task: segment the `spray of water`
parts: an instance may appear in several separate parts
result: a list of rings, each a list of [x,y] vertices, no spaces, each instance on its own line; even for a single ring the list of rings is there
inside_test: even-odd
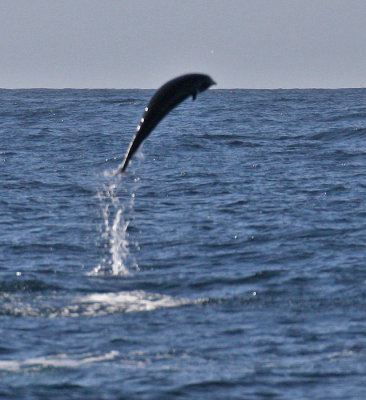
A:
[[[109,177],[106,177],[114,181],[103,185],[102,189],[98,192],[98,196],[101,206],[101,214],[103,223],[100,229],[102,246],[105,248],[105,255],[100,264],[92,271],[91,275],[108,274],[123,276],[128,275],[134,270],[138,270],[138,266],[135,259],[130,251],[131,244],[138,247],[137,243],[132,243],[129,239],[128,227],[134,218],[134,209],[135,191],[137,187],[138,178],[134,180],[133,187],[126,186],[124,189],[120,187],[120,177]]]

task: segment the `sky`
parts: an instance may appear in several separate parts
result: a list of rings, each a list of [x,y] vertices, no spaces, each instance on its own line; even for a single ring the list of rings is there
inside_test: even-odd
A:
[[[366,87],[366,0],[31,0],[0,0],[0,88],[157,88],[166,81],[183,73],[200,72],[211,75],[220,88],[316,88]]]

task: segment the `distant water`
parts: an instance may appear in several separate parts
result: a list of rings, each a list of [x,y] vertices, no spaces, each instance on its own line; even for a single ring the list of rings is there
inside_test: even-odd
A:
[[[159,125],[121,179],[112,174],[122,160],[152,90],[0,90],[0,399],[221,399],[366,399],[366,89],[351,90],[212,90],[180,106]]]

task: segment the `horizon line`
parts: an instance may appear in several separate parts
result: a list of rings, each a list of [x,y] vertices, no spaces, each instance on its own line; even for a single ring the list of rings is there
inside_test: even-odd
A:
[[[331,90],[354,89],[365,89],[366,86],[351,86],[329,87],[317,87],[274,87],[273,88],[267,87],[234,87],[212,88],[209,90],[251,90],[292,90]],[[0,90],[156,90],[160,87],[154,88],[147,88],[129,87],[125,88],[107,87],[0,87]]]

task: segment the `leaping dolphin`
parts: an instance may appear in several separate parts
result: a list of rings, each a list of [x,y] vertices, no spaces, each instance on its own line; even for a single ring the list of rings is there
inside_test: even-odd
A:
[[[132,157],[145,138],[149,135],[162,119],[174,108],[180,103],[190,96],[195,100],[198,93],[202,92],[206,90],[215,83],[210,76],[203,74],[186,74],[171,80],[164,84],[153,96],[147,106],[139,125],[137,126],[136,133],[131,142],[122,165],[118,168],[118,173],[123,173],[126,169]]]

